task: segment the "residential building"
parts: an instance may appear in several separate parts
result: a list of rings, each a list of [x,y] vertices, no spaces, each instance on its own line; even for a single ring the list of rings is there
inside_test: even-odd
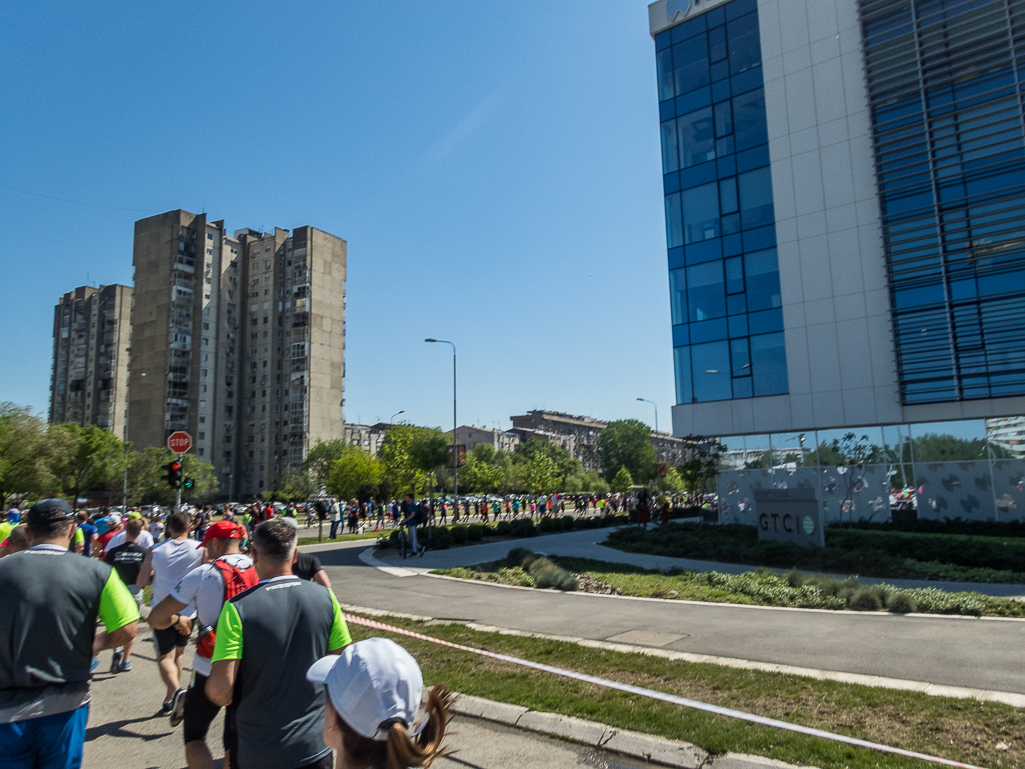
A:
[[[538,437],[568,450],[573,458],[581,462],[585,470],[601,469],[601,461],[597,447],[598,435],[609,423],[589,417],[542,410],[531,410],[525,414],[510,417],[513,425],[511,432],[517,434],[521,442],[533,437]],[[689,444],[684,440],[663,432],[651,432],[651,439],[659,461],[675,467],[681,464],[689,457]]]
[[[178,210],[136,221],[133,260],[135,272],[129,438],[139,446],[163,445],[169,432],[186,429],[192,436],[195,455],[214,463],[223,495],[242,500],[274,487],[284,472],[299,469],[310,446],[342,435],[346,241],[308,226],[270,232],[242,228],[229,235],[222,220]]]
[[[375,457],[378,453],[388,431],[391,425],[384,423],[378,423],[374,425],[367,425],[347,423],[343,427],[342,438],[345,443],[360,447]]]
[[[130,337],[131,287],[116,284],[98,287],[83,286],[63,295],[55,307],[53,334],[53,366],[51,378],[49,418],[50,423],[73,422],[83,426],[94,425],[108,429],[123,439]]]
[[[456,431],[456,440],[459,445],[464,445],[469,452],[478,445],[487,444],[498,450],[509,452],[513,452],[520,443],[520,436],[517,432],[465,425],[459,427]],[[453,431],[447,431],[446,435],[451,435]]]
[[[1016,458],[1025,458],[1025,417],[1019,417],[995,418],[986,420],[986,437],[989,442],[1008,451]]]
[[[813,0],[661,0],[648,7],[656,54],[677,395],[673,415],[674,434],[734,435],[1012,416],[1025,413],[1025,238],[1020,223],[1025,211],[1025,121],[1022,113],[1025,48],[1017,31],[1025,21],[1025,7],[1011,0]]]

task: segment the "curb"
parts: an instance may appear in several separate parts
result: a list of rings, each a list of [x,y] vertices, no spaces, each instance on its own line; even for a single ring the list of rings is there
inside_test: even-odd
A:
[[[676,769],[816,769],[808,766],[801,767],[762,757],[730,752],[714,757],[691,743],[611,727],[600,723],[553,713],[530,710],[524,707],[489,700],[471,695],[457,694],[452,707],[453,712],[468,717],[477,718],[565,739]]]
[[[878,688],[916,692],[930,696],[997,702],[1019,709],[1025,709],[1025,694],[991,690],[984,690],[903,679],[896,679],[871,675],[798,667],[678,651],[666,649],[567,636],[529,632],[458,620],[444,619],[357,606],[340,602],[340,606],[347,611],[368,616],[392,616],[416,621],[458,623],[472,630],[570,643],[612,651],[651,656],[700,664],[713,664],[732,668],[762,671]]]

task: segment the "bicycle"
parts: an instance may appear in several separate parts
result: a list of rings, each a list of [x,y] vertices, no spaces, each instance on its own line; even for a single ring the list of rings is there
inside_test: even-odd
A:
[[[412,554],[412,550],[408,532],[405,526],[401,526],[398,531],[398,549],[402,558],[405,559]]]

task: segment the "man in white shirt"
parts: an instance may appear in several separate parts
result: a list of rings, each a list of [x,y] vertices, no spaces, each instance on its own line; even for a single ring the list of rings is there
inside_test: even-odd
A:
[[[136,540],[137,545],[148,549],[153,547],[154,541],[152,534],[144,528],[139,534]],[[122,529],[113,536],[108,543],[106,549],[108,551],[123,544],[127,541],[126,534],[126,530]],[[127,514],[124,520],[133,519],[137,519],[145,523],[141,514],[137,512],[132,512]]]
[[[203,552],[198,541],[189,538],[190,518],[187,514],[177,513],[168,516],[167,527],[170,538],[159,543],[151,549],[141,567],[137,584],[141,587],[153,584],[151,606],[155,607],[168,595],[185,575],[201,563]],[[161,629],[154,628],[153,635],[156,640],[158,669],[166,688],[166,696],[163,701],[162,712],[169,715],[175,710],[175,706],[185,694],[180,685],[183,668],[184,651],[191,633],[194,607],[181,611],[174,625]]]
[[[186,574],[160,603],[155,604],[148,621],[155,628],[172,627],[178,614],[195,605],[199,637],[193,664],[195,676],[184,698],[177,701],[181,712],[177,709],[171,713],[172,726],[183,719],[185,751],[189,769],[213,769],[214,761],[206,740],[209,727],[221,708],[208,700],[205,694],[205,685],[211,669],[210,658],[214,650],[215,629],[224,601],[257,584],[258,578],[251,558],[240,552],[240,544],[245,535],[245,528],[229,521],[217,521],[207,528],[202,544],[207,562]],[[226,751],[232,740],[230,719],[226,719],[223,745]],[[224,766],[230,766],[229,757],[225,755]]]

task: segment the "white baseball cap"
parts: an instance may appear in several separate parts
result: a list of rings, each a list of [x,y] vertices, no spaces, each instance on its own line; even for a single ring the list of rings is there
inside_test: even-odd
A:
[[[357,733],[370,739],[381,741],[386,740],[391,723],[402,722],[410,732],[421,702],[423,683],[422,673],[415,659],[403,648],[389,639],[374,637],[348,646],[338,655],[330,655],[319,660],[310,667],[306,675],[308,681],[326,684],[331,703],[341,718]]]
[[[122,520],[122,516],[118,513],[111,513],[108,517],[108,521],[115,526],[120,524]]]

